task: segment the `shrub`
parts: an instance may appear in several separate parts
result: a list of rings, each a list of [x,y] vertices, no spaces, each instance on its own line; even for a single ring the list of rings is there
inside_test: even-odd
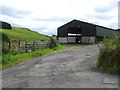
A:
[[[102,41],[104,42],[99,43],[103,46],[101,47],[100,48],[100,54],[98,58],[97,65],[98,67],[102,68],[102,70],[108,73],[120,74],[120,64],[119,66],[120,62],[120,36],[115,36],[114,34],[114,36],[110,38],[106,38]]]
[[[56,37],[50,37],[50,48],[51,48],[55,47],[59,45],[57,40]]]
[[[3,33],[2,34],[2,53],[5,54],[9,53],[10,51],[9,43],[10,41],[7,35]]]

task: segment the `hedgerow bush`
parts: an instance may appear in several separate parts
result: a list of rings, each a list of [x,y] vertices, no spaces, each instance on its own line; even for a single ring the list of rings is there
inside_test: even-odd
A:
[[[9,45],[8,44],[10,41],[7,35],[3,33],[2,34],[2,53],[5,54],[9,53],[10,51]]]
[[[114,36],[110,38],[106,38],[100,43],[101,47],[99,48],[100,50],[100,54],[98,58],[97,63],[96,63],[98,67],[99,67],[104,71],[108,73],[115,74],[120,74],[120,36],[115,36],[114,34]]]
[[[50,46],[49,44],[50,47],[48,48],[52,48],[58,46],[59,46],[59,44],[56,38],[57,37],[52,37],[54,36],[50,37]]]

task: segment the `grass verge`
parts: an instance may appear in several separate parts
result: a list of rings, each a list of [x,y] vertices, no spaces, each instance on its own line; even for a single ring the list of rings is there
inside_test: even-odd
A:
[[[40,56],[45,55],[58,51],[65,49],[67,47],[61,46],[60,45],[51,49],[45,49],[31,52],[31,53],[20,54],[14,55],[8,54],[3,56],[2,59],[2,65],[0,65],[0,69],[8,68],[9,67],[17,64],[23,61],[28,60],[32,58]]]

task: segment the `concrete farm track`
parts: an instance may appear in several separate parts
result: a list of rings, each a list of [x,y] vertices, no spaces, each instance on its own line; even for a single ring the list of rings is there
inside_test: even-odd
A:
[[[85,46],[69,46],[69,49],[68,49],[43,56],[29,60],[10,68],[2,70],[2,87],[5,88],[118,88],[118,76],[114,75],[110,75],[102,73],[95,67],[94,63],[97,58],[99,51],[97,45],[89,45]]]

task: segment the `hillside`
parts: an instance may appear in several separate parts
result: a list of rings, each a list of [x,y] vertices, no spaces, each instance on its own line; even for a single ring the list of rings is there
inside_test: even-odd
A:
[[[12,27],[12,29],[0,29],[1,32],[2,30],[2,33],[6,34],[10,40],[17,40],[30,41],[36,41],[45,40],[43,41],[48,40],[49,40],[49,37],[42,34],[36,33],[38,32],[31,31],[31,30],[26,28]]]

